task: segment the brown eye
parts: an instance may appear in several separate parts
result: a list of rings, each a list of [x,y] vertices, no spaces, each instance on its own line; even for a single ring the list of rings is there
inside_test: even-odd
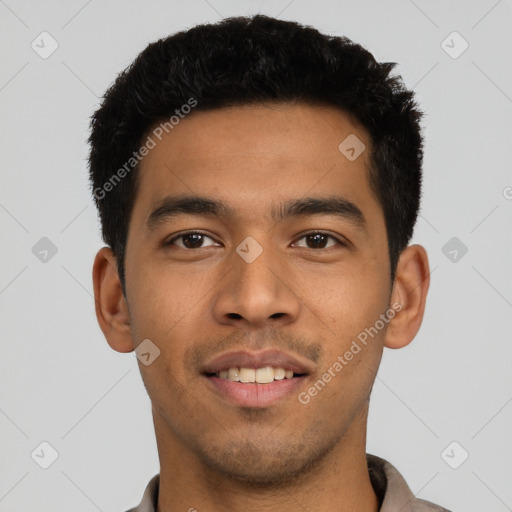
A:
[[[175,237],[167,242],[166,245],[175,245],[184,249],[198,249],[204,247],[203,244],[207,239],[215,243],[216,243],[212,238],[202,233],[198,232],[188,232]]]
[[[306,240],[305,245],[298,244],[299,247],[304,247],[312,249],[323,249],[337,245],[343,245],[340,240],[329,234],[321,232],[314,232],[303,236],[298,240]],[[328,240],[330,239],[335,242],[329,244]]]

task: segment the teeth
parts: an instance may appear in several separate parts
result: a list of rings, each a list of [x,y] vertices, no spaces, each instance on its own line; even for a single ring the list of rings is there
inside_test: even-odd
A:
[[[221,378],[226,378],[232,381],[236,382],[240,381],[239,373],[239,369],[237,368],[230,368],[228,369],[226,377],[222,377],[221,374],[224,372],[219,372],[219,377]]]
[[[255,375],[257,384],[258,383],[269,383],[274,381],[274,369],[271,367],[263,367],[265,368],[260,368],[256,370],[256,375]]]
[[[254,383],[256,379],[256,370],[254,369],[244,368],[240,368],[239,375],[240,378],[240,382],[247,383]]]
[[[274,380],[281,380],[285,378],[286,373],[284,369],[282,368],[275,368],[274,371]]]
[[[265,367],[256,369],[250,368],[243,368],[233,367],[226,370],[221,370],[216,374],[219,378],[235,382],[250,383],[259,383],[261,384],[270,383],[276,380],[291,379],[294,375],[293,371],[282,368]]]

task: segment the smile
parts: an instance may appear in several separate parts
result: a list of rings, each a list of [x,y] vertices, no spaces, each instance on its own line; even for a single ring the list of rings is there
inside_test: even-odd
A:
[[[216,376],[221,379],[225,379],[234,382],[267,384],[276,381],[293,378],[294,374],[293,370],[286,370],[281,367],[274,368],[270,366],[255,369],[242,367],[243,368],[233,367],[217,372]]]
[[[210,390],[214,392],[217,397],[234,405],[246,407],[268,407],[297,393],[307,377],[313,373],[316,365],[309,360],[299,356],[275,350],[268,350],[256,353],[241,350],[224,354],[205,364],[201,372],[206,379]]]

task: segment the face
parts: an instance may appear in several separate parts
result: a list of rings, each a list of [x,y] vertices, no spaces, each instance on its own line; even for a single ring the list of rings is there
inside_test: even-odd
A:
[[[391,287],[387,240],[383,211],[368,183],[369,140],[365,131],[339,110],[327,107],[277,104],[263,107],[247,106],[191,114],[166,134],[141,162],[139,187],[130,223],[126,252],[126,291],[134,348],[148,338],[161,352],[150,365],[138,364],[151,400],[159,448],[187,462],[244,481],[264,484],[294,478],[337,451],[343,439],[364,443],[368,399],[381,357],[385,327],[379,330],[349,359],[344,357],[360,334],[374,325],[388,311]],[[337,147],[350,135],[355,135],[367,148],[357,159],[349,158]]]

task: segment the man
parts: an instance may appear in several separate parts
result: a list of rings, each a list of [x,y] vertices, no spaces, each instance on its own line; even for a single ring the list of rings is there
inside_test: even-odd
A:
[[[98,321],[110,346],[118,352],[136,352],[142,377],[151,400],[161,471],[149,482],[138,512],[292,510],[383,512],[446,510],[415,498],[399,472],[387,461],[366,453],[366,427],[370,394],[384,347],[399,348],[411,343],[421,324],[429,282],[429,266],[424,248],[409,244],[419,207],[422,157],[421,112],[399,78],[390,76],[394,63],[378,64],[369,52],[345,38],[328,37],[308,27],[259,15],[199,26],[149,45],[108,91],[92,122],[90,165],[92,189],[99,210],[105,243],[94,261],[93,277]]]

